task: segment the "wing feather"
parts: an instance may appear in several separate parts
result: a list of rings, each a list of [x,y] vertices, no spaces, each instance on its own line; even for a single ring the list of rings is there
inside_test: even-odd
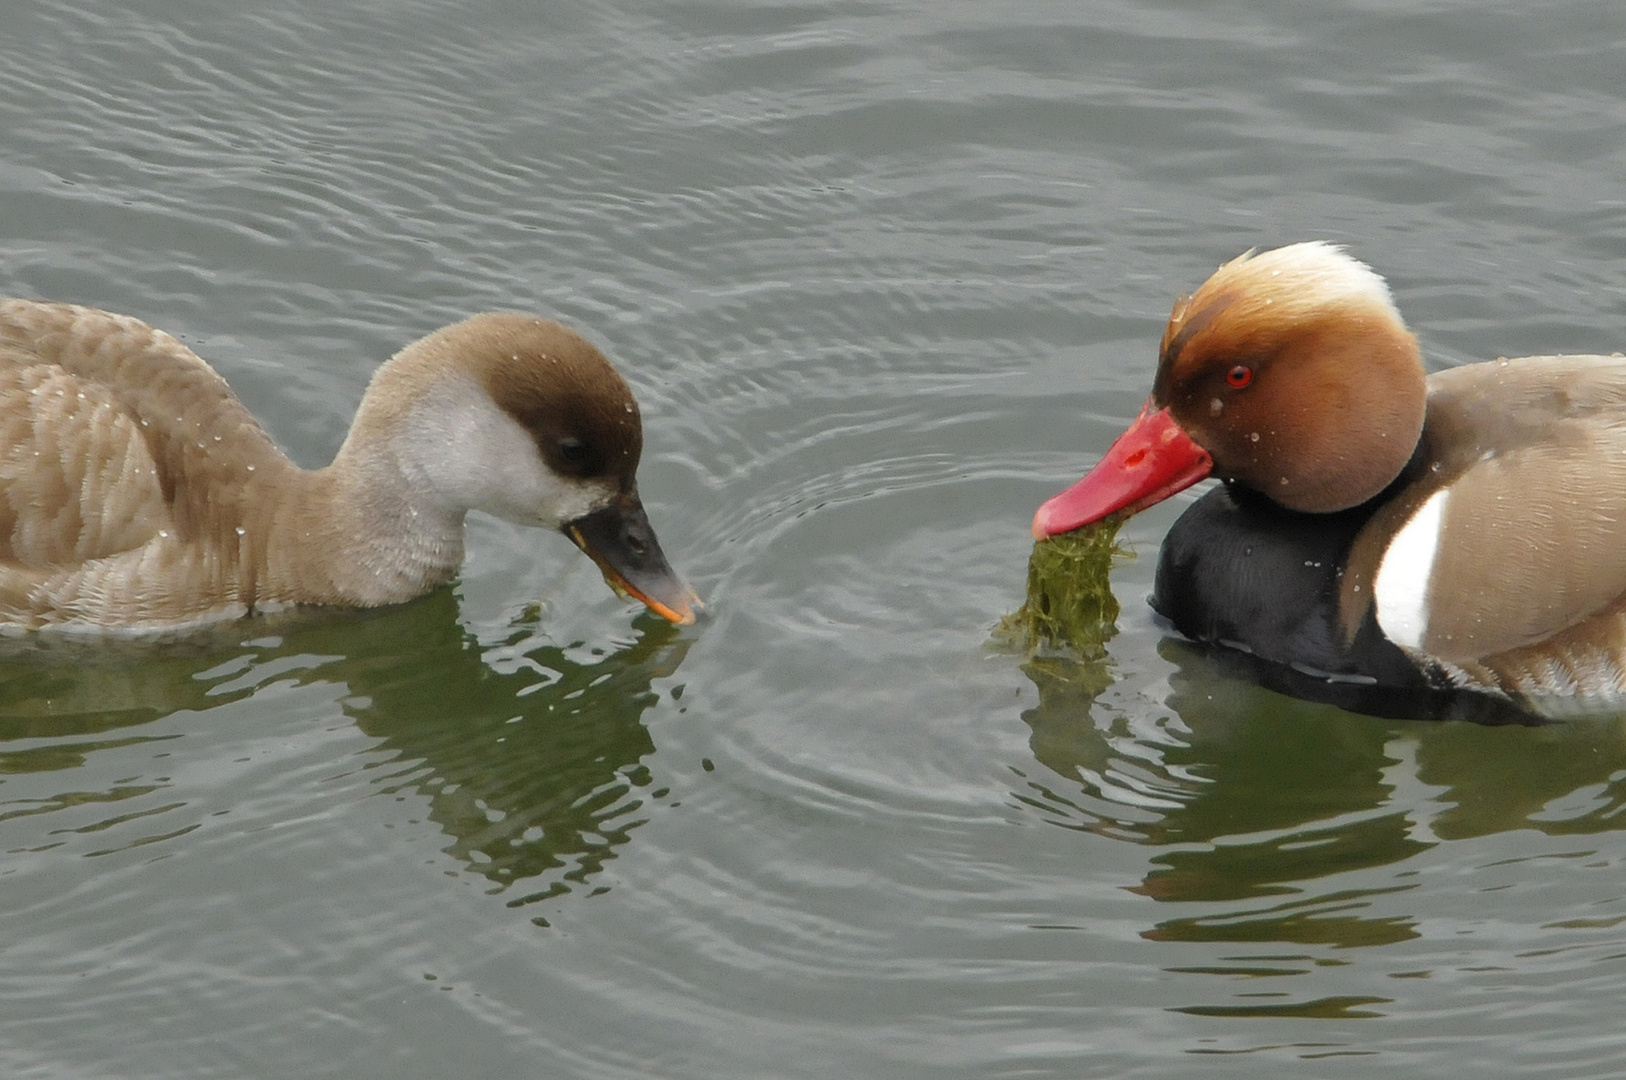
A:
[[[1626,358],[1618,356],[1549,356],[1500,361],[1442,372],[1431,377],[1428,416],[1420,458],[1424,479],[1397,512],[1409,514],[1422,499],[1443,487],[1447,494],[1427,596],[1428,621],[1419,651],[1448,664],[1478,670],[1502,654],[1525,649],[1520,664],[1530,663],[1529,650],[1572,637],[1575,628],[1620,609],[1626,598]],[[1400,522],[1380,512],[1357,542],[1358,549],[1384,537]]]
[[[27,623],[80,617],[92,622],[134,623],[188,616],[229,601],[244,591],[241,538],[257,492],[296,471],[213,369],[178,340],[133,318],[73,305],[0,300],[0,620]]]

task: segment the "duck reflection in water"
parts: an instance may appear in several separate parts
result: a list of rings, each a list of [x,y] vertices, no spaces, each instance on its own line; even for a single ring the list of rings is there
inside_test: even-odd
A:
[[[1038,690],[1038,704],[1023,713],[1038,771],[1019,766],[1016,799],[1054,825],[1155,848],[1134,891],[1160,902],[1206,904],[1205,910],[1160,921],[1142,932],[1150,940],[1345,946],[1382,944],[1415,936],[1411,920],[1375,896],[1411,888],[1386,872],[1378,886],[1360,871],[1399,865],[1437,843],[1517,830],[1535,830],[1552,835],[1613,832],[1626,825],[1626,727],[1602,719],[1536,726],[1388,720],[1296,699],[1259,684],[1231,664],[1233,655],[1165,637],[1158,651],[1173,666],[1162,711],[1136,695],[1119,705],[1113,692],[1116,662],[1110,655],[1086,660],[1039,656],[1023,668]],[[1551,812],[1586,793],[1584,812],[1562,817]]]
[[[521,905],[587,887],[664,793],[654,789],[646,760],[655,748],[641,716],[660,696],[653,683],[676,672],[690,643],[674,625],[648,614],[636,618],[636,639],[619,649],[551,644],[534,625],[516,624],[501,642],[482,644],[461,625],[454,591],[443,589],[407,605],[358,612],[297,613],[234,624],[172,644],[27,640],[3,643],[0,671],[0,767],[12,774],[75,769],[93,755],[175,735],[143,736],[139,727],[181,709],[206,710],[250,696],[269,679],[341,685],[338,706],[379,745],[367,753],[375,784],[388,793],[412,793],[428,801],[428,815],[452,840],[444,850]],[[101,801],[140,800],[152,787],[129,785],[85,797]],[[5,742],[28,741],[7,753]]]
[[[449,594],[439,612],[425,614],[427,626],[392,621],[385,641],[372,634],[366,676],[351,678],[351,687],[366,703],[347,707],[361,729],[397,755],[381,782],[390,791],[412,790],[430,798],[429,815],[454,841],[446,850],[501,889],[526,888],[509,902],[517,906],[584,887],[648,815],[648,801],[661,798],[644,760],[655,748],[641,715],[661,697],[651,684],[676,672],[691,643],[675,626],[647,613],[637,618],[638,639],[614,652],[548,644],[531,627],[517,627],[501,646],[481,648],[462,630]],[[422,640],[425,629],[439,631],[439,645]],[[540,877],[550,879],[540,888],[519,884]]]

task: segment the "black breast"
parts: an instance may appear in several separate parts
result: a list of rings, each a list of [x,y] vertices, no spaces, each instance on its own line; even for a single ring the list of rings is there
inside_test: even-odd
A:
[[[1345,644],[1338,626],[1338,607],[1342,569],[1355,536],[1384,498],[1336,514],[1308,514],[1287,510],[1252,492],[1226,484],[1207,493],[1178,519],[1163,542],[1151,604],[1183,634],[1258,682],[1291,695],[1381,716],[1403,718],[1461,718],[1487,722],[1530,721],[1509,703],[1485,695],[1453,692],[1430,680],[1398,647],[1383,636],[1369,609],[1353,642]]]

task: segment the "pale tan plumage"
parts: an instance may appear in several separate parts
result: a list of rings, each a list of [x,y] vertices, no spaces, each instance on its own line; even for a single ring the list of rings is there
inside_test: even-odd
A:
[[[287,603],[372,605],[405,601],[450,579],[463,559],[463,513],[479,508],[528,524],[557,528],[614,504],[634,509],[647,532],[633,481],[642,437],[631,393],[598,351],[565,326],[521,315],[480,315],[416,342],[379,370],[334,465],[306,472],[287,460],[216,372],[180,342],[138,320],[73,305],[0,300],[0,626],[172,627]],[[598,456],[584,466],[558,458],[558,441],[586,443]],[[689,615],[686,585],[661,613]]]

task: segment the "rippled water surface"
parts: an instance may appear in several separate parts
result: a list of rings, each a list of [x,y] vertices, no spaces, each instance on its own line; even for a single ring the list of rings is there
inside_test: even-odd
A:
[[[1614,0],[1530,3],[748,2],[366,2],[65,4],[15,0],[0,36],[0,294],[71,300],[135,314],[176,334],[218,366],[296,461],[327,461],[375,364],[417,334],[481,308],[525,308],[574,321],[616,357],[642,401],[647,433],[641,487],[667,551],[710,601],[711,619],[679,631],[614,599],[566,540],[477,519],[459,585],[396,610],[249,620],[177,642],[97,646],[13,641],[0,656],[0,1069],[5,1078],[364,1077],[749,1077],[1618,1076],[1626,1071],[1626,727],[1609,719],[1530,729],[1386,721],[1296,702],[1240,681],[1161,633],[1145,607],[1158,541],[1186,498],[1135,518],[1115,581],[1124,614],[1103,662],[1031,661],[989,645],[989,628],[1021,599],[1032,509],[1092,463],[1140,405],[1171,300],[1243,248],[1321,237],[1344,242],[1388,276],[1433,366],[1540,351],[1613,351],[1626,344],[1626,53]]]

